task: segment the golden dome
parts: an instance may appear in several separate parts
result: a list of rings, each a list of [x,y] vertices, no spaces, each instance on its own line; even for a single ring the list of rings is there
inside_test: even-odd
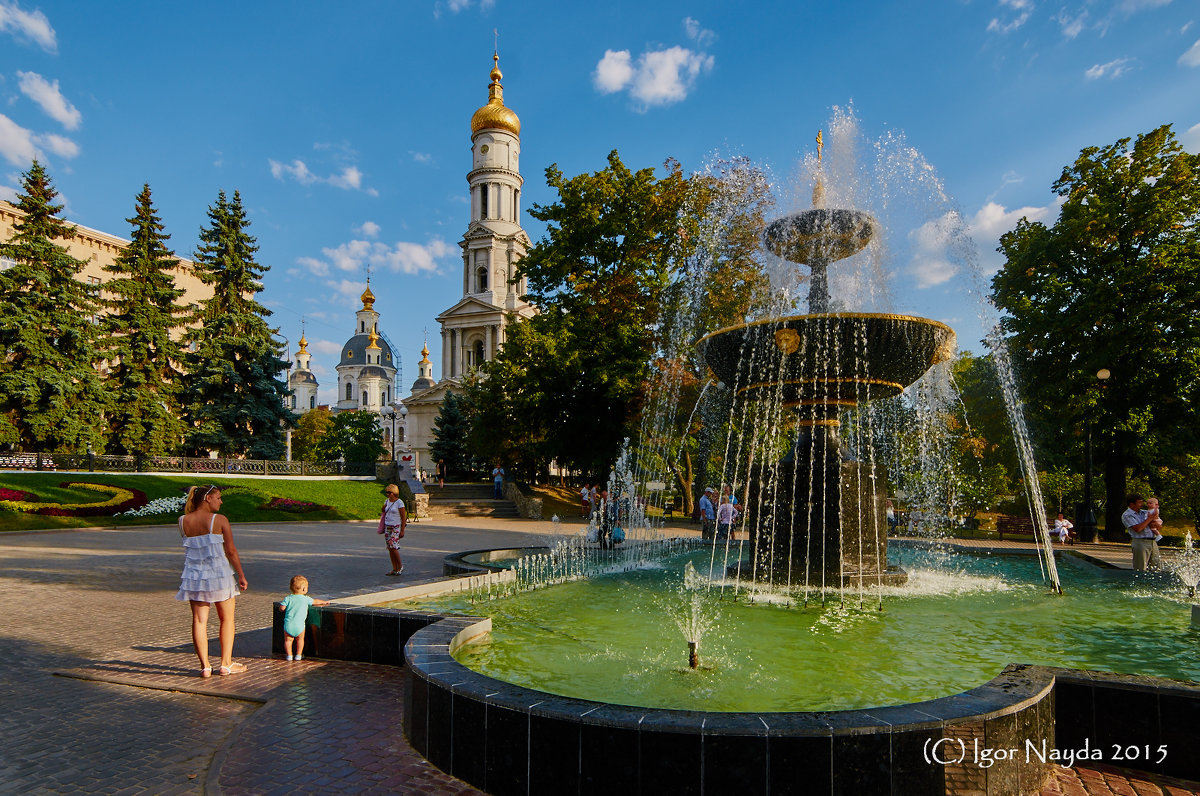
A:
[[[502,129],[518,136],[520,135],[520,122],[516,113],[504,105],[503,98],[503,91],[501,83],[502,74],[498,66],[498,54],[494,54],[494,66],[490,74],[491,80],[489,87],[489,102],[475,112],[471,121],[472,134],[488,128]]]
[[[298,353],[308,353],[306,350],[307,342],[308,342],[303,333],[299,341],[299,349]]]
[[[429,351],[426,343],[423,347],[421,352],[422,354],[422,358],[418,364],[429,364],[428,355],[429,355]]]
[[[364,292],[361,296],[364,310],[373,310],[373,304],[376,297],[370,289],[368,280],[367,286]]]

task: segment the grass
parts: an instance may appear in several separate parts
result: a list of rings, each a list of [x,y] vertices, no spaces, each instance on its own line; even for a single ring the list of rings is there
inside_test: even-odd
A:
[[[52,473],[0,472],[0,487],[33,492],[44,502],[75,503],[92,503],[104,498],[91,490],[61,488],[59,484],[67,481],[103,484],[140,489],[151,501],[157,498],[182,496],[188,486],[200,483],[221,486],[224,500],[221,512],[234,523],[343,520],[377,520],[384,497],[381,484],[374,481],[334,481],[285,478],[271,479],[208,479],[201,481],[194,476],[145,476],[104,473]],[[163,514],[141,517],[59,517],[0,510],[0,532],[81,527],[117,527],[174,523],[175,515]],[[304,513],[257,509],[274,497],[285,498],[330,506],[330,510]]]

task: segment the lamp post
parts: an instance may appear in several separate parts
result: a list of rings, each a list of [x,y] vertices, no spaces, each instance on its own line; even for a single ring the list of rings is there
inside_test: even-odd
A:
[[[1085,451],[1083,497],[1083,502],[1077,505],[1076,510],[1075,524],[1079,530],[1079,537],[1094,543],[1098,542],[1098,530],[1093,508],[1092,484],[1093,464],[1092,429],[1090,407],[1085,423]],[[1112,373],[1105,367],[1096,372],[1096,378],[1102,387]]]

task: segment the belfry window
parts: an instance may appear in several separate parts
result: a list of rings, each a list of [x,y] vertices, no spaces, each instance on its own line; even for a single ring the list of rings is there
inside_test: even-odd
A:
[[[477,367],[485,361],[484,357],[485,349],[483,340],[480,340],[475,342],[474,353],[474,365]]]
[[[310,396],[310,404],[309,408],[311,409],[315,409],[316,407],[316,397],[317,396],[314,395]]]
[[[353,384],[348,382],[346,385],[345,394],[345,400],[350,402],[353,398]]]
[[[480,186],[481,195],[480,193],[481,205],[481,218],[485,219],[488,218],[488,200],[489,188],[488,184],[485,183]]]
[[[482,293],[488,289],[488,276],[486,266],[479,266],[476,271],[477,283],[477,287],[476,292]]]
[[[365,408],[368,404],[368,393],[364,390],[362,393],[362,407]]]

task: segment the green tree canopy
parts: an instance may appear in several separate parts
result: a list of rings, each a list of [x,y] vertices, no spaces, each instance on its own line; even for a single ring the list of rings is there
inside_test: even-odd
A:
[[[179,402],[181,373],[177,368],[184,360],[183,350],[174,334],[186,309],[176,302],[184,291],[175,287],[174,272],[180,264],[166,244],[169,238],[152,203],[150,187],[145,184],[136,201],[135,216],[126,220],[133,226],[131,241],[114,263],[104,269],[115,276],[105,283],[107,314],[102,317],[103,349],[112,367],[109,375],[108,452],[119,454],[159,455],[180,451],[184,430]]]
[[[321,440],[332,426],[333,422],[333,415],[328,409],[318,408],[307,411],[298,417],[293,435],[293,457],[300,460],[315,460],[320,459]]]
[[[0,246],[0,256],[13,262],[12,267],[0,271],[0,442],[34,451],[81,453],[89,446],[102,450],[104,403],[98,371],[95,318],[98,309],[96,292],[78,277],[86,262],[72,257],[66,247],[55,242],[73,239],[76,229],[58,217],[63,205],[54,204],[57,193],[43,166],[35,160],[22,179],[16,205],[23,215],[15,222],[12,239]]]
[[[1134,464],[1145,473],[1158,459],[1194,446],[1200,362],[1200,157],[1183,152],[1168,124],[1131,140],[1127,138],[1105,147],[1087,147],[1052,186],[1064,200],[1058,220],[1050,227],[1024,219],[1000,240],[1006,263],[993,280],[993,300],[1006,313],[1001,321],[1021,370],[1027,399],[1034,411],[1062,430],[1090,421],[1105,450],[1106,515],[1109,532],[1120,529],[1127,465]],[[1113,374],[1101,390],[1095,376],[1101,368]]]
[[[383,433],[378,424],[378,415],[367,411],[344,411],[333,415],[332,422],[317,444],[318,459],[330,460],[343,459],[348,462],[369,462],[377,460],[387,452],[383,442]]]
[[[188,445],[193,451],[216,450],[229,455],[245,454],[251,458],[281,458],[285,449],[282,429],[295,421],[283,400],[290,391],[280,376],[288,364],[281,358],[282,348],[265,319],[272,314],[253,297],[262,290],[262,278],[269,268],[255,262],[256,240],[246,232],[250,224],[237,191],[230,201],[221,190],[216,203],[208,209],[210,224],[200,232],[200,244],[194,257],[198,277],[213,289],[212,297],[202,302],[193,317],[194,327],[187,339],[195,348],[188,357],[183,399],[189,428]]]

